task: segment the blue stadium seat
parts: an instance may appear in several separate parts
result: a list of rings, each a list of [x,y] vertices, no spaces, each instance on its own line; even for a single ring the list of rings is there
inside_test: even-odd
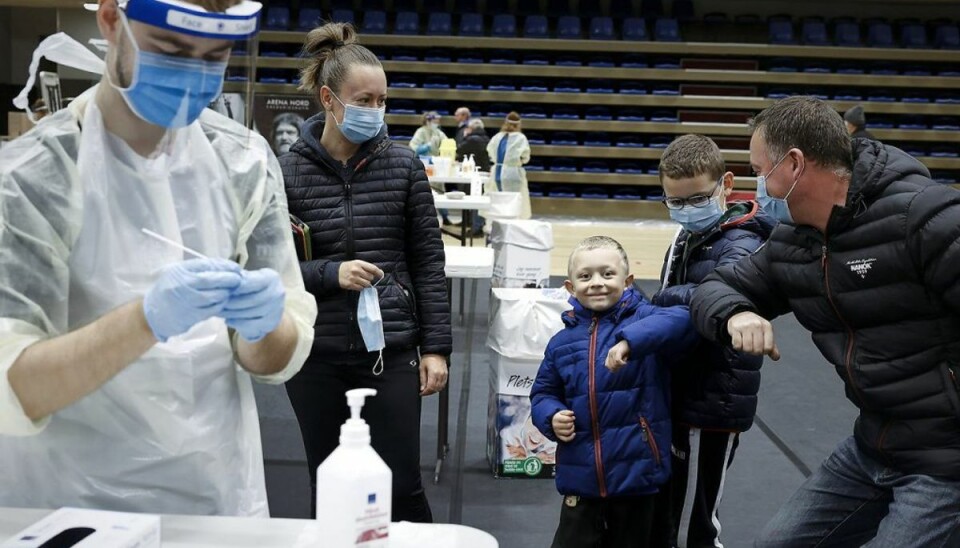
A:
[[[332,11],[330,18],[332,22],[336,22],[354,24],[355,22],[355,16],[353,10],[347,10],[339,9]]]
[[[290,82],[283,71],[272,69],[260,69],[257,80],[262,83],[275,84],[285,84]]]
[[[613,21],[611,17],[595,17],[590,20],[589,38],[596,40],[612,40],[615,38]]]
[[[610,173],[610,168],[606,161],[590,161],[583,164],[582,172],[587,173]],[[606,145],[594,145],[597,146],[609,146],[609,140]],[[584,145],[587,145],[586,141]]]
[[[526,38],[549,38],[549,32],[548,21],[546,17],[541,15],[530,15],[525,18],[523,36]]]
[[[392,60],[401,61],[418,61],[420,60],[415,50],[411,50],[400,48],[393,50],[391,57]]]
[[[633,0],[610,0],[610,15],[615,18],[622,19],[636,15]]]
[[[587,132],[584,137],[584,146],[593,146],[606,147],[611,146],[610,136],[605,132]]]
[[[668,57],[661,57],[653,59],[652,64],[654,68],[661,69],[680,69],[681,66],[679,62],[676,58]]]
[[[552,160],[550,164],[550,171],[567,172],[577,172],[577,165],[575,161],[570,159],[561,158],[557,158]],[[553,195],[553,192],[550,193]]]
[[[869,67],[870,74],[881,75],[898,75],[899,73],[898,67],[895,63],[880,61],[878,62],[873,62]]]
[[[835,38],[835,42],[837,46],[850,47],[859,47],[862,45],[861,40],[859,23],[852,21],[842,21],[837,23],[834,30]]]
[[[544,197],[545,193],[542,185],[535,183],[530,183],[528,186],[528,193],[530,197]],[[534,158],[524,167],[528,171],[543,171],[544,169],[543,162],[536,158]],[[531,164],[533,165],[531,169]]]
[[[812,88],[805,92],[805,94],[825,101],[829,100],[831,98],[830,94],[826,89],[822,88]]]
[[[539,119],[543,119],[547,118],[547,115],[545,109],[541,107],[532,105],[522,105],[519,110],[522,118]]]
[[[663,9],[662,0],[642,0],[641,5],[641,15],[645,18],[657,18],[663,16]]]
[[[591,56],[588,60],[587,65],[591,67],[604,68],[615,68],[615,63],[612,57],[605,56]]]
[[[555,198],[576,198],[576,193],[573,187],[567,186],[555,186],[548,189],[549,196]],[[576,171],[575,162],[573,167],[571,168],[564,167],[563,169],[556,169],[557,164],[561,160],[557,160],[553,162],[551,169],[555,171]],[[562,163],[565,167],[568,161],[562,161]]]
[[[286,6],[270,6],[267,10],[264,26],[265,29],[272,30],[288,30],[290,27],[290,9]]]
[[[551,135],[550,142],[551,144],[561,146],[578,146],[579,142],[577,138],[577,134],[573,132],[555,132]]]
[[[668,18],[660,18],[656,20],[654,34],[656,41],[669,42],[677,42],[681,41],[679,25],[676,19]]]
[[[457,62],[469,64],[480,64],[484,63],[484,58],[482,52],[475,50],[459,50],[458,53]]]
[[[601,187],[588,186],[583,188],[581,192],[581,198],[588,199],[609,199],[610,195],[605,188]],[[585,165],[584,171],[588,171],[587,170]]]
[[[419,86],[419,82],[416,77],[409,75],[401,74],[392,78],[390,82],[390,87],[399,88],[416,88]]]
[[[645,142],[641,136],[626,134],[622,134],[617,140],[615,146],[626,148],[645,148]]]
[[[427,35],[440,36],[448,36],[452,34],[452,18],[451,14],[443,12],[434,12],[429,14],[426,33]]]
[[[941,130],[960,131],[960,118],[943,116],[935,118],[931,126],[932,129]]]
[[[551,90],[543,80],[538,80],[531,78],[529,79],[525,78],[520,81],[520,91],[530,91],[540,93],[545,93]]]
[[[513,106],[509,104],[503,103],[490,103],[487,108],[488,111],[487,114],[489,117],[498,118],[504,117],[513,110]]]
[[[798,72],[797,62],[792,58],[774,58],[769,61],[769,66],[768,70],[772,72],[791,73]]]
[[[960,49],[960,30],[956,24],[941,24],[935,29],[934,46],[940,49]]]
[[[586,85],[586,93],[607,94],[615,93],[615,84],[610,80],[604,80],[599,79],[588,81]]]
[[[704,14],[703,18],[703,22],[708,25],[724,25],[729,23],[729,17],[726,13],[720,12],[712,12]]]
[[[411,11],[405,11],[397,13],[396,20],[394,27],[394,34],[403,35],[415,35],[420,33],[420,26],[418,13]]]
[[[831,69],[830,65],[824,61],[806,61],[803,66],[803,72],[810,73],[830,73]]]
[[[497,79],[490,82],[488,89],[492,91],[516,91],[516,85],[515,80],[511,79]]]
[[[625,81],[620,84],[620,93],[630,95],[647,95],[647,90],[643,82],[635,81]]]
[[[954,158],[958,157],[958,153],[956,149],[948,145],[938,145],[931,148],[930,153],[930,157],[937,157]]]
[[[775,19],[771,19],[768,25],[769,31],[769,40],[770,44],[785,45],[795,44],[796,42],[794,35],[793,25],[790,20]]]
[[[556,119],[573,120],[577,120],[580,118],[579,113],[576,109],[569,107],[561,107],[555,109],[552,114],[552,118]]]
[[[935,102],[939,104],[960,104],[960,94],[952,93],[941,93],[936,97]]]
[[[582,37],[581,22],[580,17],[567,15],[559,17],[557,25],[557,37],[561,39],[579,39]]]
[[[627,54],[622,59],[621,66],[625,68],[647,68],[649,65],[645,56],[641,54]]]
[[[908,103],[927,103],[932,102],[930,98],[925,92],[919,91],[908,91],[904,93],[901,102]]]
[[[655,110],[650,116],[650,121],[655,122],[670,122],[675,123],[679,121],[676,111],[662,110]]]
[[[672,16],[680,22],[689,22],[695,20],[694,4],[692,0],[673,0],[672,11]]]
[[[612,120],[613,118],[612,114],[609,108],[600,106],[590,107],[585,110],[584,118],[587,120]]]
[[[424,61],[432,63],[447,63],[452,62],[452,55],[451,50],[440,48],[430,48],[424,55]]]
[[[646,121],[646,116],[642,111],[631,109],[624,109],[617,112],[616,118],[618,121],[639,122]]]
[[[301,31],[309,31],[318,26],[322,18],[322,11],[318,8],[310,8],[306,7],[300,9],[299,12],[297,29]]]
[[[400,129],[396,130],[395,131],[392,127],[389,132],[389,138],[393,141],[408,141],[412,139],[413,133],[409,131]]]
[[[816,18],[806,18],[802,24],[802,40],[805,45],[825,46],[830,44],[825,23],[822,19]]]
[[[789,89],[781,88],[772,88],[766,93],[766,97],[772,99],[782,99],[791,96],[791,93]]]
[[[615,187],[613,195],[614,198],[620,200],[642,200],[642,195],[640,190],[636,188],[626,187],[621,186],[619,187]]]
[[[867,24],[867,37],[866,42],[869,47],[891,48],[895,46],[892,27],[886,21],[878,20],[873,20]]]
[[[929,47],[926,30],[922,24],[918,23],[909,23],[904,25],[900,28],[902,45],[907,48],[916,49],[921,49]]]
[[[459,35],[462,36],[466,36],[479,37],[484,35],[484,25],[482,15],[477,13],[465,13],[461,15]]]
[[[893,129],[895,125],[890,118],[877,116],[872,116],[867,122],[867,127],[871,129]]]
[[[582,91],[580,84],[573,80],[562,80],[554,83],[554,92],[567,93],[581,93]]]
[[[549,58],[543,54],[532,53],[530,54],[524,54],[522,58],[522,64],[529,65],[533,65],[544,66],[549,65]]]
[[[836,73],[841,74],[864,74],[865,72],[863,65],[852,62],[842,62],[837,65],[836,69]]]
[[[639,164],[634,162],[621,162],[616,166],[615,171],[616,173],[627,174],[642,174],[643,171]]]
[[[385,34],[387,25],[386,12],[382,11],[367,11],[364,15],[361,31],[362,34]]]
[[[416,104],[414,101],[395,99],[390,99],[388,109],[391,114],[417,114]],[[389,132],[393,133],[392,128]]]
[[[515,15],[504,13],[494,15],[491,36],[505,38],[516,37],[517,32],[516,19]]]
[[[555,62],[556,66],[571,67],[578,67],[583,65],[582,57],[575,55],[561,55],[556,57]]]
[[[649,143],[649,148],[663,149],[667,148],[672,141],[672,137],[666,136],[654,136],[650,138]]]
[[[859,91],[855,89],[842,89],[836,91],[833,97],[834,100],[841,101],[863,101],[863,96]]]
[[[903,71],[903,75],[910,76],[928,76],[932,75],[931,69],[927,66],[919,64],[912,64],[906,66]]]
[[[928,129],[928,125],[922,117],[916,116],[902,116],[897,124],[900,129],[921,130]]]
[[[666,84],[660,84],[652,87],[651,91],[652,95],[663,96],[679,96],[680,92],[678,88],[674,85]]]
[[[889,90],[883,89],[868,89],[866,95],[868,101],[875,102],[895,102],[897,98],[896,94]]]
[[[518,54],[512,50],[493,50],[490,55],[489,59],[491,64],[517,64],[518,60]]]
[[[645,19],[634,17],[624,19],[622,29],[622,36],[624,40],[641,41],[646,41],[650,40],[647,30]]]
[[[528,141],[531,145],[542,145],[546,144],[545,135],[541,132],[524,132],[525,136],[527,137]]]
[[[470,79],[457,79],[455,86],[456,89],[475,91],[482,90],[483,86],[478,80]]]

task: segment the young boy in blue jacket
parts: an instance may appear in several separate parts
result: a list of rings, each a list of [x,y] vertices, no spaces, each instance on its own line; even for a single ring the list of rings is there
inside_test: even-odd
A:
[[[672,477],[658,497],[654,547],[659,548],[710,548],[721,546],[718,508],[722,497],[726,471],[733,459],[740,434],[751,427],[756,412],[762,357],[738,352],[723,346],[701,341],[674,370],[672,378],[672,416],[673,420]],[[718,267],[736,262],[758,250],[777,223],[774,219],[763,213],[756,202],[726,203],[732,190],[734,175],[727,170],[720,150],[710,138],[693,134],[677,137],[661,156],[659,172],[670,216],[682,226],[667,254],[661,279],[662,288],[651,300],[659,306],[688,305],[696,286]]]
[[[681,354],[697,340],[686,307],[660,308],[649,303],[634,287],[625,251],[614,239],[598,236],[581,241],[569,257],[567,287],[573,309],[562,314],[565,327],[550,340],[531,393],[533,424],[547,437],[558,442],[556,484],[564,500],[552,548],[640,548],[649,546],[655,494],[670,474],[670,423],[667,392],[669,380],[668,360]]]

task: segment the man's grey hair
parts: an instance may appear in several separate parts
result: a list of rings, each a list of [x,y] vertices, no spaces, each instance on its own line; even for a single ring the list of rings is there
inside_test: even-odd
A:
[[[484,131],[484,124],[481,118],[472,118],[468,121],[467,126],[473,131]]]
[[[841,115],[834,109],[819,99],[808,96],[793,96],[778,101],[761,112],[748,122],[752,134],[758,132],[765,143],[771,162],[777,162],[790,148],[798,148],[803,152],[804,156],[824,168],[840,172],[851,172],[853,166],[851,140]]]
[[[573,259],[580,252],[598,249],[608,249],[616,251],[620,256],[625,273],[629,273],[629,263],[627,255],[624,249],[620,243],[614,239],[606,236],[591,236],[581,241],[575,246],[570,255],[568,261],[568,276],[573,277]]]

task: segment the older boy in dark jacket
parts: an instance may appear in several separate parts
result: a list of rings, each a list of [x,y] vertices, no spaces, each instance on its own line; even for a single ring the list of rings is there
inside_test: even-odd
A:
[[[673,476],[658,498],[656,545],[660,547],[721,547],[718,509],[723,491],[725,473],[732,461],[740,433],[751,428],[756,410],[762,357],[740,353],[722,345],[702,341],[676,369],[672,378]],[[756,202],[726,203],[733,186],[733,174],[727,171],[720,150],[710,138],[698,135],[684,135],[674,140],[661,157],[659,172],[670,216],[682,226],[667,254],[661,279],[662,288],[652,299],[659,306],[688,305],[697,286],[718,267],[736,262],[760,248],[776,224],[775,220],[763,213]]]
[[[565,328],[551,339],[531,392],[533,424],[547,437],[558,442],[556,484],[565,501],[552,548],[648,548],[652,524],[655,494],[669,476],[670,423],[667,391],[670,374],[664,362],[696,342],[686,307],[661,308],[651,305],[633,287],[626,254],[615,240],[599,236],[586,239],[575,248],[569,261],[567,286],[574,309],[563,314]]]

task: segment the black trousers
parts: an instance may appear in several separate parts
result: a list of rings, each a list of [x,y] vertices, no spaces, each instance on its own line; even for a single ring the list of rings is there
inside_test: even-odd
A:
[[[394,351],[387,349],[384,353],[384,366],[381,374],[375,376],[373,369],[379,353],[373,353],[348,359],[321,361],[322,357],[311,357],[300,372],[286,383],[286,389],[302,433],[310,474],[313,498],[311,515],[315,515],[316,469],[339,445],[340,426],[350,417],[345,391],[357,388],[375,388],[378,395],[367,399],[362,411],[362,418],[369,424],[373,448],[391,469],[393,481],[392,521],[432,522],[432,514],[423,489],[420,468],[420,433],[421,399],[419,392],[419,358],[416,350]]]
[[[649,536],[651,532],[655,500],[655,495],[647,496],[600,499],[574,497],[564,497],[559,524],[551,548],[647,548],[651,546]]]
[[[721,527],[718,510],[722,497],[727,470],[732,462],[739,442],[739,434],[732,432],[706,431],[674,423],[672,449],[672,477],[657,496],[657,505],[655,518],[654,547],[659,548],[714,548],[723,546],[720,540]]]

